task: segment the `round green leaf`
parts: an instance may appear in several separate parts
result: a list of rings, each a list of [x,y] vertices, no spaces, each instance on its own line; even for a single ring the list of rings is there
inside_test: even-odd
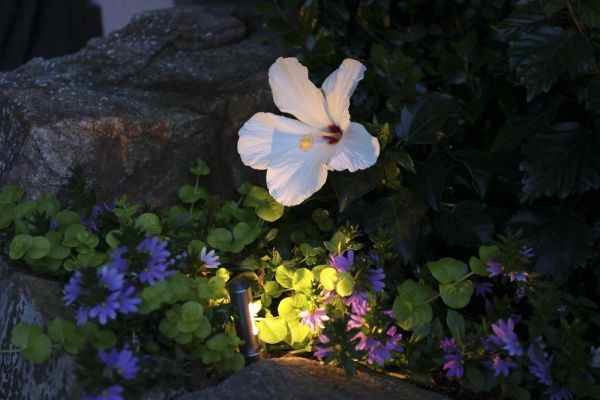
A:
[[[79,224],[81,219],[79,214],[75,212],[68,210],[64,210],[59,212],[54,215],[54,220],[57,222],[59,227],[66,227],[70,225]]]
[[[490,246],[481,246],[479,249],[479,257],[484,264],[491,260],[495,258],[499,255],[499,250],[498,246],[492,245]]]
[[[479,259],[475,257],[471,257],[469,261],[469,266],[472,272],[477,275],[484,276],[489,276],[489,272],[488,272],[485,264]]]
[[[285,340],[288,334],[288,327],[286,321],[282,318],[278,317],[272,318],[266,318],[258,322],[257,326],[259,331],[258,337],[262,341],[269,344],[275,344],[281,342]]]
[[[279,203],[263,188],[256,186],[251,186],[248,191],[244,204],[245,207],[253,207],[258,217],[268,222],[273,222],[281,218],[284,212],[284,206]]]
[[[193,301],[187,301],[181,308],[181,316],[183,320],[189,322],[194,321],[199,321],[203,315],[203,308],[201,304],[197,302]]]
[[[178,191],[178,196],[181,201],[186,204],[191,204],[195,203],[201,199],[208,199],[208,193],[205,188],[200,187],[196,187],[189,185],[183,185]]]
[[[300,312],[306,309],[308,305],[307,297],[302,294],[296,294],[296,295],[289,297],[284,298],[279,304],[277,309],[279,316],[283,318],[288,321],[298,321]]]
[[[52,343],[49,337],[42,333],[35,333],[30,336],[28,345],[23,351],[23,356],[28,360],[34,363],[42,363],[48,360],[51,354],[51,349]]]
[[[275,273],[275,278],[277,282],[283,287],[288,289],[293,287],[294,271],[290,269],[283,265],[281,265],[276,268]]]
[[[294,271],[293,281],[292,284],[292,288],[297,291],[309,290],[312,286],[313,275],[311,271],[305,268],[301,268]]]
[[[338,280],[335,288],[338,295],[342,297],[346,297],[351,295],[353,293],[355,281],[351,274],[347,272],[342,272],[338,274]]]
[[[228,251],[231,247],[233,239],[232,232],[224,228],[215,228],[210,231],[207,237],[207,241],[210,246],[216,249],[224,251]]]
[[[27,252],[27,256],[32,259],[40,259],[48,255],[50,252],[51,245],[49,240],[46,238],[41,236],[37,236],[32,238],[32,242],[30,247]]]
[[[321,284],[325,290],[331,291],[335,290],[336,284],[338,280],[338,273],[336,269],[330,267],[326,267],[320,271],[319,278]]]
[[[440,286],[440,294],[442,299],[446,305],[452,308],[459,309],[465,307],[469,303],[474,291],[473,285],[470,280],[466,280],[458,283],[442,284]]]
[[[396,318],[400,327],[406,330],[412,330],[427,324],[431,322],[433,315],[432,307],[427,301],[432,297],[433,291],[427,286],[419,284],[413,280],[410,279],[403,282],[397,289],[398,295],[394,301],[393,310]]]
[[[21,259],[31,247],[33,243],[33,238],[29,235],[25,234],[21,234],[14,237],[10,244],[9,253],[9,257],[14,260]]]
[[[457,281],[463,277],[467,272],[467,267],[464,262],[451,258],[443,258],[437,261],[427,263],[429,270],[437,281],[443,284]]]
[[[136,218],[135,226],[143,231],[148,234],[153,235],[159,235],[162,233],[162,229],[160,219],[156,214],[150,213],[145,213]]]

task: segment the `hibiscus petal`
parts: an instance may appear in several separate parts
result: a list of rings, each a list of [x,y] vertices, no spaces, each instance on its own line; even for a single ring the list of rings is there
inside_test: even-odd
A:
[[[345,59],[337,70],[330,74],[323,84],[322,89],[326,97],[327,108],[331,117],[334,121],[342,130],[346,130],[350,122],[349,105],[350,107],[350,99],[360,80],[363,79],[366,67],[358,61],[351,59]]]
[[[333,151],[332,146],[323,141],[315,140],[309,150],[300,149],[298,138],[282,135],[274,135],[273,140],[273,148],[271,162],[267,171],[267,184],[270,194],[280,203],[286,206],[292,206],[300,204],[323,186],[327,177],[327,168],[326,163]]]
[[[271,160],[272,144],[274,134],[281,135],[285,137],[291,136],[296,146],[298,141],[298,136],[306,135],[315,129],[294,119],[293,119],[269,113],[257,113],[242,126],[239,132],[239,138],[237,148],[243,163],[255,169],[267,169]]]
[[[328,164],[329,170],[348,170],[352,172],[362,169],[368,168],[375,164],[380,152],[380,146],[378,140],[367,132],[364,126],[358,123],[351,122],[348,128],[344,133],[341,139],[334,147],[334,153]]]
[[[332,122],[326,111],[325,100],[321,91],[309,80],[307,68],[300,63],[296,58],[278,58],[276,62],[269,68],[269,81],[276,106],[283,112],[291,114],[303,122],[317,128],[321,129],[329,126]]]

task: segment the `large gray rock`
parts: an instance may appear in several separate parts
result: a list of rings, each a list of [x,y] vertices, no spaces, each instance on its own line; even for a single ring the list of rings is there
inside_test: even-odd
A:
[[[236,152],[237,131],[243,122],[257,111],[273,107],[265,72],[278,54],[277,48],[266,37],[251,33],[241,21],[227,15],[225,8],[212,13],[202,8],[190,7],[148,12],[135,18],[130,25],[106,38],[93,39],[81,52],[61,58],[48,60],[37,59],[12,72],[0,74],[0,184],[18,183],[32,195],[57,191],[67,180],[73,167],[81,166],[86,176],[96,183],[101,200],[110,200],[122,194],[154,204],[170,201],[178,185],[189,179],[188,170],[193,159],[200,157],[207,161],[214,172],[209,179],[209,186],[218,193],[228,196],[252,172],[243,167]],[[19,272],[0,261],[0,350],[10,349],[10,333],[14,325],[21,321],[40,324],[59,311],[61,294],[56,283]],[[23,400],[58,400],[76,398],[77,389],[73,382],[73,361],[68,357],[59,357],[44,365],[34,366],[24,361],[18,354],[3,351],[0,355],[0,399]],[[152,394],[152,400],[172,397],[159,391]]]
[[[163,202],[173,195],[175,188],[186,179],[190,162],[199,156],[207,160],[215,173],[209,178],[212,189],[221,194],[230,194],[251,172],[243,167],[236,152],[237,131],[242,123],[256,111],[272,108],[272,102],[266,79],[268,67],[278,55],[277,47],[262,35],[249,33],[244,23],[234,17],[211,14],[199,6],[147,12],[135,18],[130,25],[106,38],[94,39],[81,51],[73,55],[51,60],[36,59],[15,71],[0,75],[0,183],[18,182],[33,194],[57,190],[67,179],[73,166],[80,165],[86,175],[96,182],[102,200],[109,200],[122,193],[155,204]]]
[[[197,393],[182,396],[177,400],[269,400],[273,399],[282,400],[374,400],[378,399],[411,400],[449,400],[444,396],[423,390],[405,381],[387,376],[370,374],[363,372],[358,372],[354,377],[349,377],[340,369],[323,365],[315,361],[294,357],[264,360],[250,366],[216,386]]]
[[[10,342],[12,328],[19,322],[24,322],[41,325],[51,318],[61,314],[61,289],[57,283],[41,278],[25,274],[10,267],[0,257],[0,399],[23,400],[47,400],[75,398],[78,391],[75,378],[75,364],[71,357],[64,355],[55,355],[48,363],[40,365],[34,365],[24,360],[19,353],[14,352]]]

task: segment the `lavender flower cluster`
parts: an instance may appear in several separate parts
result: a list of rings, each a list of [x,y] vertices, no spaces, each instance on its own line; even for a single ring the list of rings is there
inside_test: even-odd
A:
[[[366,353],[367,363],[382,366],[392,357],[394,352],[402,352],[403,348],[400,343],[403,336],[394,325],[389,326],[383,335],[370,330],[367,321],[374,313],[369,303],[369,291],[380,294],[385,288],[385,274],[382,267],[368,268],[365,282],[359,282],[351,295],[343,299],[344,304],[349,308],[350,316],[345,328],[348,332],[357,331],[350,339],[354,344],[355,350]],[[352,272],[355,266],[355,254],[351,249],[341,254],[331,256],[329,264],[339,272]],[[312,314],[302,313],[302,322],[312,327],[324,328],[323,321],[329,320],[323,309],[316,309]],[[322,333],[319,337],[319,342],[314,349],[314,356],[321,360],[329,356],[333,351],[330,338]],[[335,294],[328,292],[323,295],[327,304]],[[386,317],[390,319],[390,313],[384,313]]]
[[[138,358],[134,354],[132,350],[127,345],[120,350],[115,347],[109,351],[99,351],[98,357],[105,367],[108,376],[112,376],[117,379],[121,378],[129,381],[136,378],[140,370]],[[123,393],[125,389],[120,385],[111,385],[95,395],[86,395],[81,400],[124,400]]]
[[[89,320],[96,320],[102,325],[107,324],[109,320],[115,320],[118,314],[126,315],[137,312],[141,301],[137,295],[136,285],[140,284],[153,285],[165,279],[175,272],[169,269],[173,262],[170,258],[170,253],[167,247],[168,243],[156,237],[147,237],[140,242],[136,248],[137,253],[146,256],[147,261],[138,272],[132,268],[125,257],[128,251],[126,247],[117,248],[111,252],[109,262],[98,269],[94,274],[85,270],[74,272],[63,291],[65,304],[69,306],[77,305],[76,314],[77,325],[83,325]]]

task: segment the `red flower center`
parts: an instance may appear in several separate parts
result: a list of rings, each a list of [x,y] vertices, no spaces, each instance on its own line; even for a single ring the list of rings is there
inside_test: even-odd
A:
[[[338,125],[333,124],[331,125],[330,125],[326,128],[327,132],[334,134],[334,135],[324,137],[328,144],[333,144],[331,145],[338,143],[342,137],[343,133],[341,129]]]

